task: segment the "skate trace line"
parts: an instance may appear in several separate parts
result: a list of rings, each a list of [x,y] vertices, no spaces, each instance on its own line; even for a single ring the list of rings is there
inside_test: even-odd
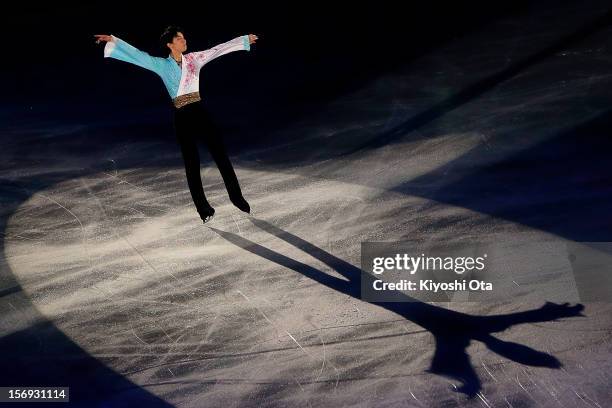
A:
[[[271,325],[278,331],[281,331],[287,334],[298,347],[309,357],[316,360],[309,352],[304,349],[291,333],[286,330],[280,328],[268,318],[266,314],[240,290],[236,291],[249,302],[264,318]],[[334,391],[335,392],[337,388],[339,380],[339,376],[338,369],[332,364],[328,360],[328,365],[330,365],[334,370],[336,374],[336,381]],[[319,376],[316,377],[319,378]]]

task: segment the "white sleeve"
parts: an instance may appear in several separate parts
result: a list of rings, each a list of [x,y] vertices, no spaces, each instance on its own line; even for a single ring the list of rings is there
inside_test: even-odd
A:
[[[199,68],[216,58],[231,52],[244,50],[246,51],[250,51],[249,35],[243,35],[221,44],[219,44],[209,49],[193,53],[198,69]]]

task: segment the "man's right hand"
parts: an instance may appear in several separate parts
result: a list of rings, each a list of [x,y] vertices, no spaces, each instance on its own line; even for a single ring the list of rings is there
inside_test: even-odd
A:
[[[94,35],[94,36],[96,39],[96,44],[98,44],[101,42],[108,42],[112,41],[112,37],[109,35]]]

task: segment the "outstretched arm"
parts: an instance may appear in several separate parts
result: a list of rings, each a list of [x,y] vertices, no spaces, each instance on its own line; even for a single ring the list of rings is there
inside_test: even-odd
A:
[[[161,58],[153,57],[147,53],[136,48],[119,38],[112,35],[95,35],[96,39],[96,43],[105,42],[104,55],[105,58],[114,58],[126,62],[134,64],[157,73]]]
[[[255,43],[258,38],[257,35],[251,34],[236,37],[236,38],[203,51],[193,53],[199,68],[216,58],[231,52],[243,50],[250,51],[250,44]]]

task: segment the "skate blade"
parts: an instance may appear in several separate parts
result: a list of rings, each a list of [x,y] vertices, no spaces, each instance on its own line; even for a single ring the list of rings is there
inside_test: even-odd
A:
[[[214,213],[213,215],[207,216],[202,220],[204,225],[205,224],[206,224],[210,222],[214,217]]]

